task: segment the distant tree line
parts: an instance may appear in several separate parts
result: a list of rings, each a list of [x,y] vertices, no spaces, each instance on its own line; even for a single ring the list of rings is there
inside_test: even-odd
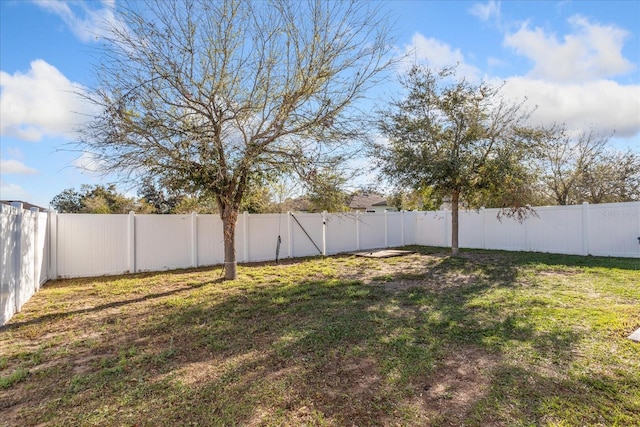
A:
[[[153,211],[153,207],[144,200],[122,194],[117,191],[115,184],[99,185],[92,185],[82,184],[79,190],[72,188],[66,189],[54,197],[51,202],[52,207],[57,211],[61,213],[82,213],[105,214],[124,214],[132,211],[140,213],[148,213]]]
[[[580,132],[575,136],[569,136],[569,131],[562,126],[553,126],[550,131],[546,129],[546,138],[541,141],[536,150],[538,154],[528,166],[532,171],[526,192],[527,203],[534,206],[571,205],[586,202],[592,204],[640,201],[640,153],[630,150],[619,150],[611,147],[610,137],[599,135],[595,129]],[[451,200],[436,193],[431,185],[417,188],[399,186],[389,192],[389,200],[392,206],[402,210],[437,210],[443,202]],[[468,208],[480,207],[493,208],[504,207],[494,198],[489,196],[479,197],[472,200],[463,198],[460,202],[463,207]]]
[[[81,185],[79,189],[69,188],[64,190],[52,199],[51,206],[60,213],[123,214],[133,212],[143,214],[188,214],[193,212],[201,214],[220,214],[214,198],[206,194],[190,194],[159,187],[149,180],[142,183],[138,189],[137,196],[126,195],[118,191],[115,184]],[[248,212],[253,214],[266,213],[280,213],[290,211],[321,212],[343,212],[348,210],[348,203],[354,193],[343,189],[346,180],[336,177],[323,176],[303,195],[282,195],[287,192],[282,183],[264,183],[260,185],[252,185],[247,192],[240,207],[241,212]]]
[[[531,206],[568,205],[586,202],[593,204],[633,201],[640,201],[640,154],[631,150],[623,151],[610,148],[609,137],[600,136],[594,128],[571,138],[567,129],[561,126],[555,126],[552,133],[548,130],[539,146],[537,158],[530,166],[534,171],[524,197]],[[377,191],[375,185],[362,186],[354,191],[346,189],[349,180],[336,171],[324,171],[316,177],[315,184],[300,196],[283,196],[283,183],[264,183],[252,186],[243,200],[241,211],[252,213],[275,213],[291,211],[326,212],[345,212],[354,194],[365,192],[387,197],[388,205],[400,210],[437,210],[450,199],[437,192],[433,186],[393,186],[387,192]],[[205,195],[191,194],[160,188],[149,180],[140,184],[136,196],[126,195],[118,191],[115,184],[81,185],[79,189],[71,188],[66,189],[52,199],[51,206],[60,213],[121,214],[131,212],[153,214],[184,214],[194,212],[204,214],[219,213],[214,199]],[[495,197],[487,196],[468,200],[464,197],[460,202],[463,208],[503,208]]]

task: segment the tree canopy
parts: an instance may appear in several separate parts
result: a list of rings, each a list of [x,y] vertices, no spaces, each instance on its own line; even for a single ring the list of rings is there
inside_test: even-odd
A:
[[[52,207],[60,213],[83,213],[106,214],[125,214],[131,211],[139,213],[148,213],[153,212],[154,208],[143,199],[138,199],[121,194],[116,189],[115,184],[101,185],[91,185],[83,184],[78,191],[73,188],[66,189],[54,197],[51,202]]]
[[[442,197],[438,197],[434,195],[434,191],[432,187],[424,187],[419,189],[407,190],[398,188],[393,192],[389,198],[390,204],[399,211],[404,210],[433,211],[438,210],[443,202]]]
[[[400,81],[406,94],[390,103],[390,107],[380,111],[378,127],[389,142],[373,144],[373,154],[378,160],[385,178],[397,186],[423,190],[430,187],[436,197],[450,197],[452,205],[452,253],[458,254],[458,206],[479,207],[489,202],[503,209],[503,214],[525,218],[529,210],[527,197],[532,193],[526,188],[533,183],[533,171],[527,168],[525,160],[534,156],[532,141],[536,138],[536,131],[525,127],[529,112],[520,104],[509,104],[500,95],[500,89],[485,83],[473,84],[465,80],[453,80],[454,68],[446,68],[436,71],[416,64]]]
[[[359,112],[355,104],[383,75],[390,62],[387,58],[390,49],[388,27],[373,4],[365,2],[347,2],[279,0],[259,1],[221,0],[168,0],[164,1],[129,2],[119,9],[101,53],[97,70],[98,82],[87,97],[102,112],[83,128],[81,148],[95,156],[103,171],[138,180],[143,176],[149,177],[163,187],[210,195],[214,199],[223,222],[226,278],[236,277],[235,226],[240,206],[252,181],[274,173],[296,173],[303,178],[316,169],[330,166],[344,160],[355,147],[353,143],[364,135]]]

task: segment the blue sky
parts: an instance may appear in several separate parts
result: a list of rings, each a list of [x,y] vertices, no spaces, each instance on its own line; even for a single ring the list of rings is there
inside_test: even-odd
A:
[[[503,2],[445,1],[392,1],[382,5],[396,23],[397,49],[414,60],[435,66],[458,64],[458,73],[470,79],[504,82],[503,95],[517,99],[527,96],[529,104],[539,106],[531,119],[534,124],[565,122],[571,129],[584,129],[595,126],[602,132],[615,132],[614,148],[640,150],[640,1],[507,1]],[[0,7],[0,198],[25,200],[46,207],[54,196],[66,188],[115,181],[87,172],[87,156],[69,150],[69,142],[74,141],[74,131],[87,107],[74,94],[92,83],[91,65],[97,58],[98,22],[112,19],[119,0],[90,1],[20,0],[1,0]],[[392,86],[380,90],[394,92]]]

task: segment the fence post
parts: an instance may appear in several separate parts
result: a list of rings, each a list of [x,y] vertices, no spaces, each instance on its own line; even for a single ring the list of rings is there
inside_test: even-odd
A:
[[[326,216],[327,212],[323,211],[321,215],[322,215],[322,256],[326,256],[327,252],[326,249],[327,245],[326,244]]]
[[[486,213],[485,208],[483,205],[480,209],[480,219],[481,223],[482,239],[482,249],[486,249],[486,222],[485,217],[486,219]]]
[[[404,216],[405,211],[403,209],[401,212],[401,246],[404,246],[404,228],[405,214]]]
[[[33,287],[34,291],[37,291],[39,286],[39,278],[38,269],[40,264],[38,242],[38,220],[39,208],[33,206],[30,210],[34,221],[32,237],[33,267]]]
[[[420,236],[419,231],[419,224],[422,222],[420,221],[424,222],[424,218],[426,214],[425,212],[417,211],[413,211],[412,214],[413,218],[412,220],[414,233],[413,231],[412,236],[412,240],[411,244],[419,244],[419,240]],[[422,215],[422,220],[420,217],[421,213]]]
[[[360,242],[360,211],[356,211],[356,250],[358,250],[359,251],[361,247]]]
[[[249,262],[249,214],[246,210],[243,214],[243,254],[244,262]]]
[[[288,248],[288,256],[289,258],[293,258],[293,233],[291,217],[291,213],[289,210],[287,213],[287,226]]]
[[[192,267],[197,268],[198,266],[198,242],[197,219],[197,213],[192,211],[191,218],[191,261]]]
[[[589,230],[589,202],[583,202],[582,205],[582,255],[589,255],[590,251]]]
[[[16,243],[16,247],[15,250],[17,255],[14,261],[15,262],[14,266],[15,272],[13,284],[14,290],[14,312],[16,313],[20,311],[21,290],[22,292],[21,285],[23,279],[22,264],[22,230],[24,214],[22,202],[12,202],[11,205],[17,208],[18,211],[16,216],[16,220],[14,224],[14,235]]]
[[[48,212],[49,232],[49,264],[48,279],[57,280],[57,233],[58,229],[57,218],[57,213],[54,209]]]
[[[450,247],[449,241],[450,231],[449,233],[448,217],[449,217],[447,209],[444,209],[444,247]]]
[[[384,234],[385,240],[384,247],[387,248],[388,246],[388,212],[385,208],[384,213]]]
[[[129,271],[131,273],[136,273],[135,258],[135,215],[134,211],[130,211],[128,218],[128,249]]]
[[[531,252],[529,251],[531,251],[530,247],[531,247],[530,243],[528,221],[524,220],[521,224],[524,228],[524,246],[523,251]]]

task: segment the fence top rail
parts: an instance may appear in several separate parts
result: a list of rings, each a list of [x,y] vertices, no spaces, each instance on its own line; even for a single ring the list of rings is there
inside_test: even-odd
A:
[[[399,216],[405,214],[415,214],[443,216],[452,212],[448,209],[443,210],[421,211],[396,211],[374,212],[340,212],[332,213],[290,212],[259,214],[250,214],[244,211],[239,217],[244,215],[257,216],[268,218],[285,217],[290,214],[294,214],[299,218],[307,218],[320,217],[324,215],[327,217],[343,217],[347,218],[385,216]],[[568,209],[566,210],[582,209],[586,206],[590,209],[640,208],[640,201],[612,203],[591,204],[587,203],[574,205],[532,206],[532,209],[539,211]],[[109,216],[114,217],[116,216],[125,217],[131,214],[101,214],[79,213],[55,213],[60,216],[90,217],[103,216]],[[189,217],[194,214],[135,214],[136,217],[161,217],[165,218],[170,217]],[[483,211],[487,214],[491,214],[499,212],[500,208],[461,209],[460,213],[471,213]],[[5,204],[0,204],[0,212],[7,214],[17,214],[19,211],[17,207]],[[205,218],[219,218],[219,214],[197,214],[198,217]],[[23,209],[24,213],[30,211]]]
[[[5,215],[11,216],[15,216],[21,214],[25,215],[29,217],[35,217],[41,214],[46,215],[46,212],[39,212],[35,210],[21,209],[15,206],[9,205],[4,203],[0,203],[0,214]]]

